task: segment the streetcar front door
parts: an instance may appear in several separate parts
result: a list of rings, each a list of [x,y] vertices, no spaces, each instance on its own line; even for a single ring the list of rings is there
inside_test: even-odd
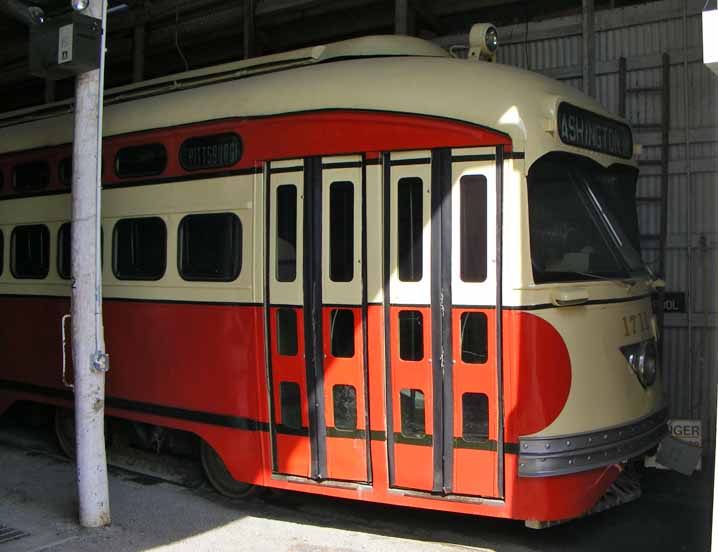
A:
[[[492,147],[455,150],[448,149],[392,153],[385,165],[384,214],[385,311],[387,431],[389,486],[447,495],[501,497],[502,457],[496,341],[495,307],[496,294],[495,259],[495,220],[497,160],[502,150]]]
[[[268,377],[271,399],[271,430],[273,473],[316,480],[369,481],[365,347],[365,277],[362,239],[364,182],[362,156],[345,156],[271,162],[268,167],[267,206],[267,287],[266,308],[268,360]]]

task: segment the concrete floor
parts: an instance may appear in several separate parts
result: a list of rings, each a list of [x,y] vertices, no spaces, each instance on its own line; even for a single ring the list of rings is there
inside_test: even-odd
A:
[[[425,551],[486,550],[501,552],[557,551],[616,552],[665,551],[708,552],[711,517],[712,478],[702,475],[689,478],[668,472],[648,472],[644,484],[644,496],[638,501],[592,517],[538,532],[523,528],[522,523],[369,504],[294,493],[272,493],[260,499],[233,502],[215,494],[204,482],[186,487],[112,467],[110,484],[113,526],[105,529],[83,530],[76,526],[75,467],[57,452],[53,445],[36,436],[20,440],[0,427],[0,524],[24,531],[29,535],[0,546],[0,552],[53,551],[94,551],[189,550],[193,552],[223,550],[289,552]]]

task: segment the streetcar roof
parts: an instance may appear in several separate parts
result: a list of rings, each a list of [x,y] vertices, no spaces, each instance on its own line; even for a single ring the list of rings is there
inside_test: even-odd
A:
[[[483,126],[509,135],[515,151],[525,151],[527,169],[538,158],[550,151],[567,151],[590,157],[606,166],[618,162],[635,165],[635,159],[629,161],[564,144],[558,137],[557,120],[559,103],[564,102],[620,122],[597,102],[574,88],[536,73],[500,64],[455,59],[439,46],[418,38],[388,35],[360,38],[202,69],[108,90],[104,118],[104,135],[109,136],[209,120],[334,109],[374,110],[439,117]],[[70,101],[0,115],[0,153],[64,144],[72,141],[73,124]]]

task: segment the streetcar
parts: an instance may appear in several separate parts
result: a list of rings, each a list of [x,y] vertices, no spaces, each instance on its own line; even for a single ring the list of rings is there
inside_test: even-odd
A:
[[[521,520],[534,527],[579,517],[595,509],[629,466],[657,445],[666,432],[667,408],[661,388],[656,317],[650,300],[658,281],[641,260],[636,203],[637,158],[630,127],[579,91],[540,75],[494,63],[495,28],[475,27],[469,56],[461,60],[431,42],[400,36],[366,37],[194,71],[107,91],[104,117],[102,223],[104,329],[111,368],[107,375],[106,415],[133,425],[142,436],[170,431],[195,438],[207,477],[220,493],[240,498],[264,487],[405,506]],[[56,406],[58,435],[68,450],[68,413],[73,406],[72,373],[62,373],[70,352],[63,347],[63,318],[70,310],[72,106],[61,103],[3,115],[0,127],[0,413],[18,402]]]

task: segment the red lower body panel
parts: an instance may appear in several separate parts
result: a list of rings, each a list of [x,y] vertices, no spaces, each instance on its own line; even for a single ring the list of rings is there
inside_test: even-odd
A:
[[[273,478],[263,341],[263,312],[260,306],[230,306],[116,301],[105,301],[106,337],[112,364],[107,381],[107,414],[197,433],[220,454],[233,476],[239,480],[272,487],[421,508],[518,519],[555,520],[577,517],[592,507],[619,474],[619,468],[612,466],[575,475],[547,478],[518,478],[516,454],[505,454],[505,496],[503,500],[466,500],[426,495],[389,487],[384,401],[385,377],[382,346],[369,345],[369,377],[372,483],[350,487]],[[61,350],[60,317],[70,309],[67,298],[0,298],[0,310],[11,323],[0,327],[0,412],[18,400],[71,406],[72,394],[61,385]],[[401,476],[415,488],[431,488],[432,447],[395,444],[395,461],[404,468]],[[357,476],[355,458],[367,458],[363,439],[327,438],[328,463],[333,466],[332,478],[351,479]],[[284,473],[309,474],[309,440],[303,436],[283,435],[277,450]],[[480,492],[471,458],[476,455],[492,455],[492,451],[455,449],[455,481],[460,481],[463,493]],[[368,338],[370,345],[383,343],[383,308],[371,305],[368,315]],[[512,324],[526,323],[521,314],[513,312],[504,319],[507,333],[512,331]],[[508,386],[518,379],[518,367],[507,361]]]

